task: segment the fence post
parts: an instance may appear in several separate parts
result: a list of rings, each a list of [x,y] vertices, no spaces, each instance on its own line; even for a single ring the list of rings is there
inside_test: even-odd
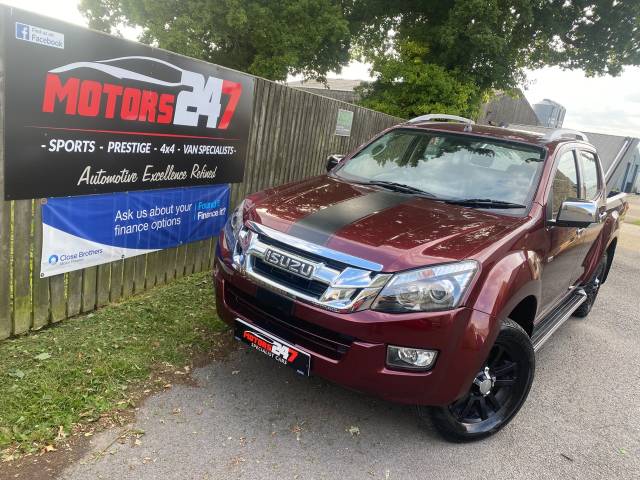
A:
[[[30,269],[31,263],[30,258],[32,214],[33,200],[18,200],[13,202],[13,318],[13,334],[19,334],[26,333],[31,327],[31,278]]]
[[[40,278],[41,268],[42,241],[43,237],[42,218],[41,203],[39,199],[34,202],[34,213],[32,261],[32,279],[33,329],[38,329],[47,325],[50,318],[50,278]]]
[[[4,201],[4,77],[5,66],[4,51],[4,36],[0,34],[0,339],[4,339],[11,335],[11,314],[10,291],[11,274],[10,267],[10,217],[11,213],[10,202]],[[0,9],[0,25],[4,25],[4,10]]]

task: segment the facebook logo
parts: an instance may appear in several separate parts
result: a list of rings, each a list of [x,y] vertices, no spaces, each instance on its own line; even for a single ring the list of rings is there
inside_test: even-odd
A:
[[[25,24],[19,23],[16,22],[16,38],[19,39],[29,41],[30,39],[30,26]]]
[[[64,49],[64,34],[39,27],[18,22],[15,22],[15,37],[17,39],[49,47]]]

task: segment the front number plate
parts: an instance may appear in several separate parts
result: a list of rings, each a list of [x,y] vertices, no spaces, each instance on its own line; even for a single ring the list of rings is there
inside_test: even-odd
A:
[[[235,337],[260,352],[283,364],[292,367],[298,373],[309,377],[311,359],[309,354],[298,349],[286,342],[260,328],[250,324],[240,319],[236,319],[234,331]]]

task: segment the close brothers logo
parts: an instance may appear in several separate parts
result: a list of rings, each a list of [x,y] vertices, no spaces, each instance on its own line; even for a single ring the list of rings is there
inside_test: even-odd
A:
[[[51,113],[62,110],[66,115],[143,122],[150,124],[168,124],[198,127],[200,115],[206,117],[206,128],[226,130],[233,117],[242,92],[242,84],[234,82],[182,69],[168,62],[150,57],[129,56],[91,62],[76,62],[50,70],[46,76],[42,112]],[[73,71],[86,68],[101,72],[115,79],[137,81],[157,86],[148,89],[74,77]],[[147,61],[151,71],[165,71],[167,78],[159,79],[131,70],[131,64],[141,65]],[[229,97],[225,109],[221,112],[222,95]]]
[[[51,265],[56,265],[60,262],[60,265],[77,262],[87,259],[89,257],[93,257],[101,255],[104,253],[104,249],[90,249],[67,254],[63,254],[59,255],[55,254],[50,255],[47,262]]]

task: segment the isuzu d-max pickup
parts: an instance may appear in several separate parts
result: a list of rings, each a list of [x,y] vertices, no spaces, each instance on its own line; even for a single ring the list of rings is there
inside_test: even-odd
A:
[[[393,401],[416,405],[420,420],[430,417],[437,430],[453,442],[478,439],[497,432],[515,416],[528,395],[534,377],[535,352],[569,316],[586,317],[609,271],[615,253],[619,226],[628,206],[622,195],[607,198],[606,179],[596,150],[579,131],[557,130],[545,135],[476,125],[471,120],[444,115],[427,115],[388,129],[347,157],[329,156],[327,174],[252,194],[235,208],[219,239],[214,270],[218,314],[235,329],[235,336],[264,354],[304,375],[317,375],[344,386]]]

